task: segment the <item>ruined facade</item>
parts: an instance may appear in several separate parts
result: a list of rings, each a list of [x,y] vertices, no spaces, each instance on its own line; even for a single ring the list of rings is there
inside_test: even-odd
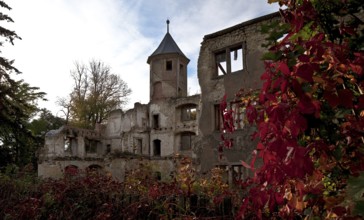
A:
[[[98,169],[110,173],[119,180],[123,180],[127,171],[138,167],[140,163],[149,164],[161,178],[167,178],[175,171],[174,158],[178,155],[185,155],[191,157],[198,171],[203,174],[217,165],[225,169],[230,183],[235,178],[244,178],[248,173],[241,166],[241,160],[247,160],[254,145],[249,137],[255,128],[244,124],[242,117],[243,113],[234,101],[235,93],[241,88],[252,89],[261,87],[260,76],[264,70],[264,66],[260,58],[266,49],[260,47],[266,37],[259,32],[261,24],[278,18],[278,13],[273,13],[205,36],[201,45],[200,55],[198,61],[198,77],[202,95],[187,96],[187,67],[189,60],[177,45],[168,31],[157,49],[148,57],[147,62],[150,67],[150,100],[148,104],[135,103],[134,108],[127,111],[115,110],[110,113],[106,124],[100,125],[93,131],[65,126],[46,135],[46,143],[40,155],[38,174],[45,177],[60,177],[65,169],[71,167],[81,169]],[[235,121],[237,132],[232,136],[235,144],[233,148],[225,151],[223,157],[219,157],[217,147],[221,142],[220,137],[222,126],[222,114],[218,105],[226,93],[230,108],[239,113]]]
[[[264,70],[264,64],[260,57],[267,51],[262,45],[265,41],[266,36],[261,33],[261,26],[274,20],[279,19],[279,13],[275,13],[254,19],[220,31],[205,36],[201,46],[198,64],[198,76],[201,93],[200,119],[199,121],[200,141],[199,145],[203,146],[201,151],[198,156],[201,161],[201,172],[205,172],[215,166],[225,169],[228,174],[229,182],[233,182],[233,178],[238,179],[245,178],[249,174],[247,169],[243,168],[241,160],[250,161],[252,151],[256,144],[252,142],[251,136],[255,128],[245,124],[243,119],[244,109],[239,107],[239,103],[236,101],[235,94],[241,89],[247,91],[261,88],[262,83],[260,77]],[[233,147],[230,149],[224,149],[223,155],[220,156],[217,147],[221,142],[221,133],[223,129],[222,115],[220,105],[221,101],[226,94],[227,108],[234,110],[234,124],[235,132],[229,136],[233,141]]]

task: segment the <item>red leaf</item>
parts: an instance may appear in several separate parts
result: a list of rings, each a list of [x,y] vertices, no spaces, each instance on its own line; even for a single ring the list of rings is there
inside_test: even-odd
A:
[[[302,56],[301,54],[298,58],[300,62],[309,62],[310,61],[309,58],[311,58],[307,55],[302,54]]]
[[[362,73],[362,67],[359,65],[350,64],[351,70],[359,75],[363,74]]]
[[[265,147],[260,141],[257,146],[257,149],[260,150],[264,150],[265,148]]]
[[[290,75],[290,71],[289,68],[286,63],[282,62],[281,61],[278,65],[278,70],[282,72],[283,74],[287,76]]]
[[[312,101],[309,97],[305,95],[305,96],[302,97],[298,104],[298,108],[301,113],[304,114],[313,114],[315,111],[315,106]]]
[[[330,91],[325,91],[324,94],[324,99],[326,99],[330,106],[334,108],[339,105],[339,103],[340,101],[338,96],[334,93]]]
[[[246,109],[246,116],[249,122],[249,123],[253,123],[256,119],[258,115],[257,112],[256,108],[250,105],[250,107],[249,105]]]
[[[242,165],[246,168],[248,169],[252,169],[252,167],[244,161],[241,161]]]
[[[296,73],[297,75],[298,76],[305,80],[309,82],[313,82],[313,77],[312,79],[314,71],[311,65],[307,64],[302,64],[304,65],[299,66]]]
[[[364,109],[364,95],[361,95],[358,99],[358,105],[359,109]]]
[[[288,80],[283,80],[283,82],[281,84],[280,89],[281,87],[281,92],[284,93],[286,92],[288,83]]]
[[[338,91],[338,95],[340,100],[340,105],[342,105],[344,107],[348,108],[352,108],[353,106],[353,96],[354,98],[352,91],[348,89],[343,89]]]
[[[263,155],[264,164],[266,164],[271,161],[276,161],[276,157],[272,152],[266,151],[265,151]]]
[[[299,99],[304,93],[302,89],[302,87],[298,81],[294,79],[293,81],[292,79],[292,88],[295,93],[296,94]]]

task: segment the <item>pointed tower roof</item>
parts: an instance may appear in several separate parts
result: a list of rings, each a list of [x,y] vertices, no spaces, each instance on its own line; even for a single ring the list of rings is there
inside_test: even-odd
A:
[[[184,57],[188,60],[189,60],[184,54],[178,46],[177,44],[172,37],[169,32],[169,20],[167,20],[167,32],[163,39],[156,50],[148,57],[147,63],[151,63],[150,62],[151,57],[162,54],[167,54],[176,53]]]

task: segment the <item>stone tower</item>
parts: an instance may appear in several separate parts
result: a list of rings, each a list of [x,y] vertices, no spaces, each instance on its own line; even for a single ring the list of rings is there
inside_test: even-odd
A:
[[[186,97],[187,95],[187,67],[189,60],[183,53],[178,46],[172,37],[169,32],[169,20],[167,20],[167,32],[157,49],[148,57],[147,62],[150,66],[150,101],[154,101],[167,98]]]

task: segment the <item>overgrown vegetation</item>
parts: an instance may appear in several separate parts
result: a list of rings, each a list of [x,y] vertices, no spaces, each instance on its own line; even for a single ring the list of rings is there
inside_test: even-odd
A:
[[[36,111],[36,100],[45,97],[43,93],[23,82],[12,80],[11,74],[20,73],[7,59],[0,57],[0,129],[1,165],[4,169],[0,176],[0,218],[9,219],[125,219],[218,218],[273,219],[351,219],[364,217],[364,138],[364,93],[363,70],[364,62],[363,5],[360,0],[270,0],[286,7],[281,13],[284,22],[275,24],[271,27],[263,27],[263,31],[269,32],[269,52],[264,56],[266,69],[262,77],[264,84],[261,91],[242,91],[238,96],[246,113],[247,121],[257,126],[255,137],[259,142],[250,162],[244,161],[243,165],[254,172],[254,176],[241,184],[244,194],[231,190],[222,178],[222,170],[213,169],[208,177],[198,177],[189,159],[180,159],[178,172],[165,182],[159,181],[147,165],[128,173],[124,182],[115,181],[110,175],[93,172],[76,172],[72,169],[67,171],[62,179],[36,179],[32,166],[25,166],[20,172],[18,166],[6,165],[12,163],[23,165],[35,158],[34,137],[43,135],[44,129],[61,122],[44,111],[41,117],[45,119],[28,124],[30,118]],[[89,114],[85,114],[85,86],[91,85],[84,77],[83,66],[75,77],[78,90],[71,94],[81,103],[72,117],[79,118],[86,128],[101,120],[107,112],[98,112],[99,106]],[[233,132],[233,111],[224,111],[225,131]],[[10,42],[19,37],[12,31],[1,29],[0,35]],[[8,16],[2,15],[0,20],[13,22]],[[262,159],[262,166],[256,167],[256,159]],[[11,9],[1,0],[0,6],[5,9]],[[100,96],[95,89],[96,95],[90,95],[90,100]],[[231,148],[230,139],[225,139],[225,144]],[[223,103],[222,110],[227,106]]]
[[[66,172],[64,178],[56,180],[52,179],[40,180],[33,176],[31,172],[18,172],[12,171],[5,174],[0,174],[0,218],[5,219],[135,219],[166,219],[179,218],[188,219],[209,217],[224,218],[232,218],[239,206],[238,194],[230,190],[221,178],[222,170],[214,169],[210,177],[197,177],[190,160],[186,158],[178,159],[179,168],[176,174],[168,181],[161,182],[154,176],[151,167],[143,166],[128,173],[123,183],[116,181],[109,175],[91,171],[77,172],[71,169]]]
[[[66,118],[67,123],[84,128],[95,128],[96,123],[101,123],[107,118],[110,111],[121,108],[128,101],[128,97],[131,93],[131,89],[128,87],[126,82],[122,80],[120,76],[111,72],[111,67],[99,60],[91,60],[87,65],[76,62],[75,67],[71,72],[71,76],[74,83],[73,89],[70,93],[69,98],[60,98],[57,103],[63,108],[63,112]]]
[[[363,39],[364,21],[362,0],[333,0],[327,1],[305,0],[270,0],[286,7],[281,12],[283,21],[262,29],[271,34],[269,38],[269,52],[264,56],[265,64],[265,72],[261,78],[264,82],[263,88],[257,93],[250,91],[239,92],[238,97],[246,113],[247,121],[256,125],[258,130],[254,135],[259,141],[251,161],[242,164],[253,171],[255,175],[244,184],[249,195],[242,200],[242,205],[238,217],[249,219],[343,219],[355,216],[359,218],[364,216],[363,178],[364,164],[364,89],[363,70],[364,62]],[[224,115],[226,131],[233,132],[232,122],[234,112],[225,111]],[[255,162],[258,158],[262,160],[262,166],[256,167]],[[226,146],[231,147],[229,139],[225,138]],[[221,107],[225,109],[226,102]]]

